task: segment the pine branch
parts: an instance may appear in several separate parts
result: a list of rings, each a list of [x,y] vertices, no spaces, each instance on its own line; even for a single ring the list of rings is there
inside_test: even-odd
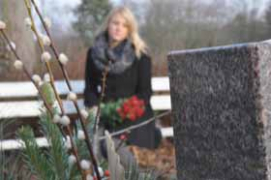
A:
[[[49,161],[52,168],[58,180],[67,180],[70,173],[69,170],[68,157],[67,150],[63,141],[61,132],[60,132],[58,127],[50,121],[50,117],[49,117],[45,115],[41,117],[41,125],[45,135],[46,135],[48,141],[51,145],[51,147],[49,151]]]
[[[24,159],[30,169],[38,178],[42,180],[55,179],[54,173],[51,168],[50,164],[45,156],[41,151],[38,146],[37,142],[35,141],[35,137],[32,129],[28,126],[24,127],[20,129],[18,134],[24,143],[25,147],[25,151],[23,153]]]
[[[25,169],[25,165],[26,164],[22,163],[21,154],[19,154],[16,152],[11,152],[6,153],[2,148],[3,148],[1,144],[0,147],[0,180],[7,180],[22,179],[22,177],[27,178],[25,179],[30,179],[31,173]],[[2,141],[2,138],[5,138],[6,132],[4,132],[4,129],[8,128],[8,126],[16,122],[14,121],[16,120],[11,120],[5,119],[0,122],[0,136]]]
[[[78,150],[79,156],[83,159],[87,159],[89,156],[89,152],[87,146],[85,142],[76,138],[75,141],[77,148],[78,146]],[[89,113],[89,115],[87,119],[85,120],[87,120],[86,125],[87,132],[89,136],[89,137],[93,138],[91,140],[91,142],[93,142],[94,132],[94,118],[95,118],[93,114],[91,113]],[[78,122],[77,121],[78,130],[82,130],[82,125]]]

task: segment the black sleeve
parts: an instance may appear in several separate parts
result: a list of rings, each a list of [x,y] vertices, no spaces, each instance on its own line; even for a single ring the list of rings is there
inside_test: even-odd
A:
[[[137,95],[139,98],[144,100],[146,104],[149,104],[150,102],[150,98],[152,94],[151,77],[151,61],[150,57],[146,55],[142,55],[141,59],[139,60],[138,73],[137,90]]]
[[[94,69],[94,65],[91,56],[91,49],[89,49],[87,55],[85,71],[85,81],[84,98],[84,105],[87,107],[91,107],[98,104],[98,98],[97,87],[97,83],[95,83],[95,78],[98,78],[96,77],[95,76]]]

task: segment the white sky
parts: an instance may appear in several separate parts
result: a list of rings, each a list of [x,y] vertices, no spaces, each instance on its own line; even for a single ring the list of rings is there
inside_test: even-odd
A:
[[[52,18],[53,22],[54,24],[54,22],[59,24],[60,23],[63,27],[63,29],[69,28],[71,23],[74,19],[74,17],[72,13],[72,9],[82,1],[80,0],[39,0],[41,1],[36,1],[44,4],[40,7],[44,7],[43,10],[43,14],[47,15]],[[265,8],[264,4],[269,0],[246,0],[251,3],[249,4],[260,7],[263,9]],[[118,4],[122,2],[120,1],[130,1],[128,0],[111,0],[114,4]],[[218,1],[216,0],[202,0],[205,1],[211,2],[214,1]],[[137,2],[140,1],[150,1],[148,0],[136,0]],[[234,0],[228,0],[229,4],[230,3]],[[51,12],[52,12],[54,13],[50,13]],[[168,0],[164,0],[166,1]],[[53,14],[53,18],[52,16]]]
[[[49,16],[52,20],[53,23],[61,24],[63,30],[65,31],[65,30],[69,31],[71,27],[70,28],[71,23],[74,19],[74,15],[73,15],[72,11],[76,6],[80,4],[81,0],[39,0],[41,1],[37,1],[41,8],[42,12],[45,16]],[[121,2],[121,0],[110,0],[115,4],[117,4]]]

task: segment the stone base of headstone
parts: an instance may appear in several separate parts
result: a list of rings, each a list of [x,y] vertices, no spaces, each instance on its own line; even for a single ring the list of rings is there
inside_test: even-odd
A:
[[[172,109],[174,120],[174,139],[176,151],[177,175],[179,180],[271,180],[270,170],[271,160],[271,44],[266,43],[256,43],[181,51],[173,51],[168,56]]]

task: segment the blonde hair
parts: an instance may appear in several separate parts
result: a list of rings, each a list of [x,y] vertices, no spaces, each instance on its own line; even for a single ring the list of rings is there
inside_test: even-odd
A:
[[[111,20],[115,15],[119,15],[125,19],[126,20],[129,33],[128,32],[128,37],[131,41],[135,48],[135,53],[138,58],[140,57],[142,53],[147,53],[147,46],[145,42],[143,41],[138,32],[138,25],[136,20],[133,14],[130,9],[124,6],[122,6],[120,7],[114,8],[109,14],[106,19],[104,23],[99,31],[99,33],[108,31],[109,24]]]

